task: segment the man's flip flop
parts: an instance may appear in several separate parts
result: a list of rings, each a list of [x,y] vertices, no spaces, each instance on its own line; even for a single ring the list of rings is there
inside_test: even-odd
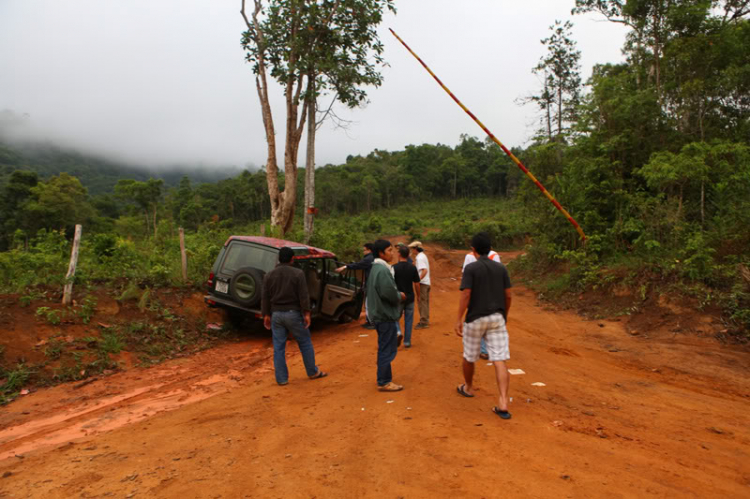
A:
[[[380,391],[387,392],[395,392],[403,390],[405,388],[401,385],[399,385],[392,382],[390,382],[385,385],[379,386],[378,390]]]
[[[475,396],[472,394],[470,394],[465,391],[466,384],[462,384],[457,387],[457,392],[461,395],[468,398],[472,398]]]
[[[498,408],[496,407],[497,406],[493,407],[492,412],[493,412],[501,418],[505,420],[511,419],[511,415],[512,414],[507,411],[503,411]]]
[[[328,375],[329,374],[322,371],[320,369],[316,374],[308,378],[312,380],[313,380],[327,377]]]

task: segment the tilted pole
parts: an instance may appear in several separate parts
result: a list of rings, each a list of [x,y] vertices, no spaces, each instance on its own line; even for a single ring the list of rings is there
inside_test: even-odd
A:
[[[187,274],[187,258],[185,244],[185,239],[184,230],[181,226],[179,229],[179,237],[181,256],[181,263],[183,282],[187,282],[188,277]]]
[[[523,164],[514,154],[503,145],[481,121],[453,94],[410,47],[396,34],[394,30],[389,28],[390,31],[401,43],[419,62],[446,92],[482,129],[510,158],[535,184],[539,189],[550,201],[568,220],[574,227],[585,242],[586,239],[585,233],[576,221],[572,217]]]

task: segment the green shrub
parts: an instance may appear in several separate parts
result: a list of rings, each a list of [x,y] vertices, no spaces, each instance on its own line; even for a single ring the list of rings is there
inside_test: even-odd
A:
[[[117,237],[112,234],[95,234],[93,237],[93,250],[100,262],[105,261],[114,255],[115,250],[117,246]]]
[[[36,316],[42,318],[52,325],[56,325],[60,324],[61,320],[61,314],[60,312],[49,307],[44,306],[42,307],[38,307],[35,313]]]
[[[125,344],[123,340],[116,331],[104,331],[98,343],[98,347],[102,353],[109,354],[118,354],[125,348]]]

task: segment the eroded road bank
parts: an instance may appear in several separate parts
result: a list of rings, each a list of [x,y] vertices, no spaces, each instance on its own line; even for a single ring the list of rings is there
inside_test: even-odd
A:
[[[77,388],[67,385],[37,392],[3,408],[0,438],[0,495],[7,497],[492,497],[514,495],[520,497],[634,497],[651,496],[746,497],[750,486],[750,354],[719,345],[712,339],[652,330],[632,337],[618,321],[586,321],[571,313],[545,310],[530,291],[517,287],[509,322],[512,359],[508,366],[526,372],[511,378],[511,421],[502,421],[490,412],[496,393],[491,366],[477,365],[477,397],[465,400],[454,389],[460,383],[461,343],[453,332],[462,254],[427,248],[433,266],[432,327],[415,332],[412,350],[400,350],[394,365],[394,380],[407,388],[398,394],[379,393],[375,387],[376,334],[355,325],[320,325],[313,334],[318,362],[331,375],[323,380],[307,381],[298,354],[290,358],[291,383],[284,387],[274,385],[269,338],[255,332],[246,342],[228,345],[149,369],[134,369]]]

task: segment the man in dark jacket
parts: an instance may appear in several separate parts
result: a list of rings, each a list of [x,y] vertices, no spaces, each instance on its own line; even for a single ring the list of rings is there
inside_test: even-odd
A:
[[[342,266],[336,269],[336,272],[341,273],[348,269],[349,270],[363,270],[364,272],[365,286],[370,273],[375,256],[373,253],[373,243],[365,243],[363,246],[363,253],[364,257],[360,261]],[[367,329],[375,329],[374,325],[371,323],[367,309],[367,302],[365,296],[365,304],[366,322],[361,326]]]
[[[414,303],[419,301],[420,286],[419,288],[420,277],[416,268],[409,260],[409,248],[402,244],[398,246],[398,252],[399,256],[398,263],[393,266],[395,280],[399,291],[405,294],[406,298],[401,307],[404,317],[404,346],[410,349],[414,312]]]
[[[263,280],[261,308],[265,327],[272,331],[274,351],[274,364],[276,381],[280,385],[286,385],[288,381],[288,370],[285,358],[285,351],[288,335],[290,331],[298,343],[308,377],[312,379],[319,379],[328,376],[316,366],[314,348],[310,336],[311,310],[308,290],[304,272],[292,266],[294,251],[288,247],[282,247],[279,252],[279,265],[265,276]]]

